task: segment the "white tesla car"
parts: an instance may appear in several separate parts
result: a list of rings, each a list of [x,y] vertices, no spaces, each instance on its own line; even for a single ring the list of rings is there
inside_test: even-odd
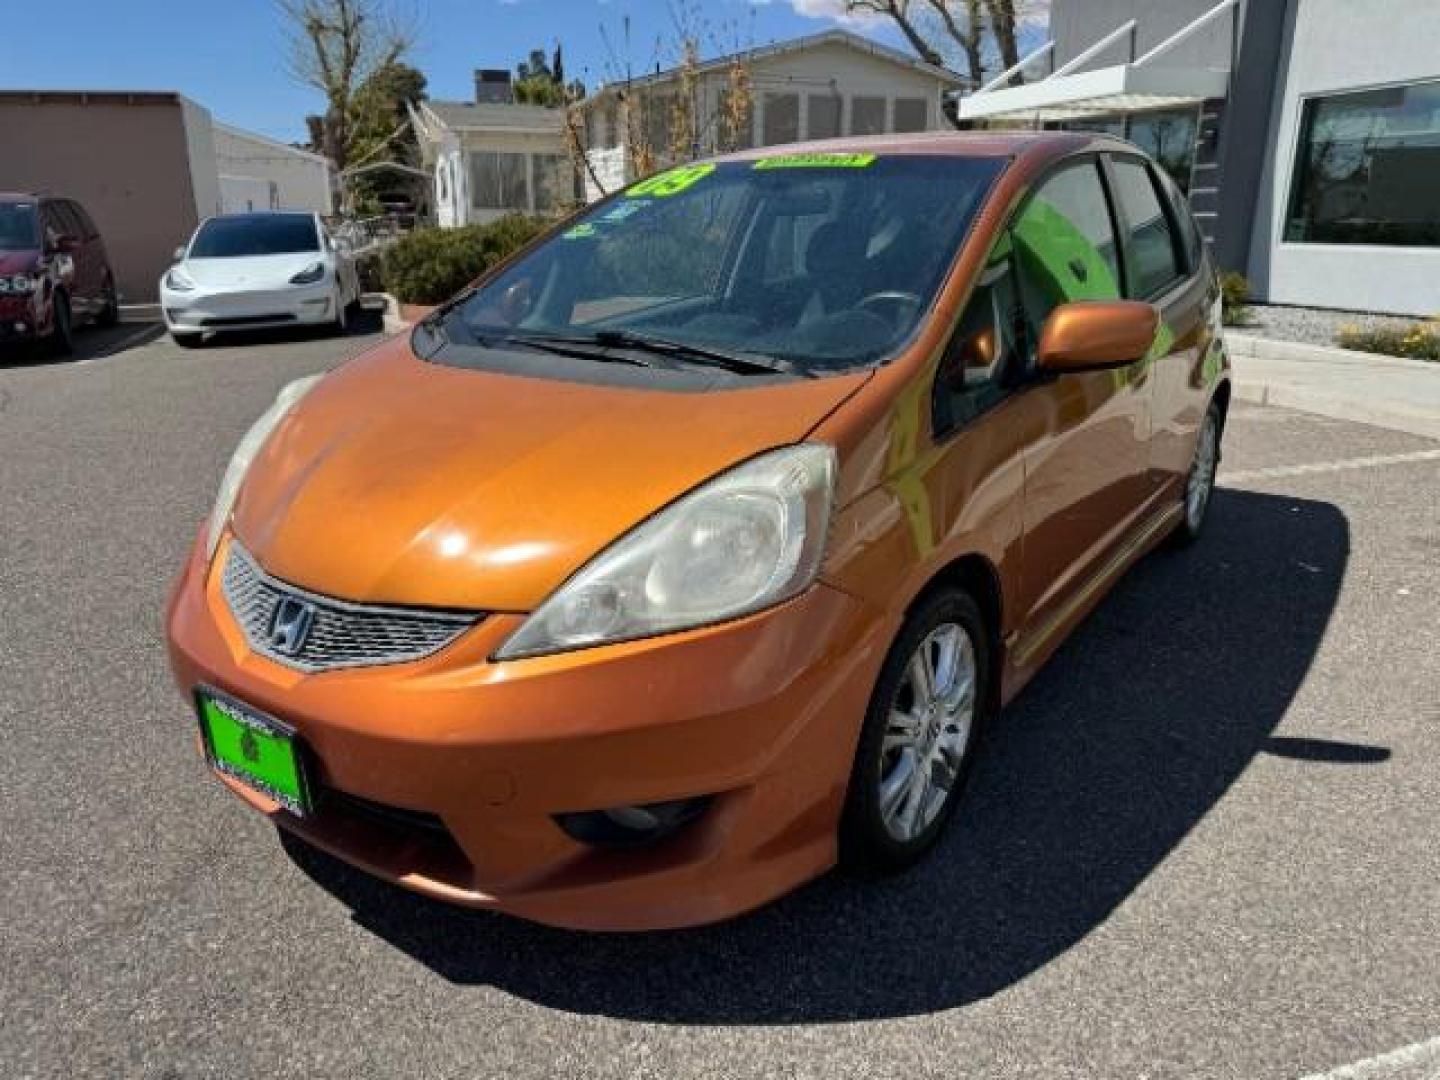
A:
[[[360,293],[357,271],[347,249],[328,234],[318,214],[302,212],[264,212],[216,216],[203,221],[185,248],[177,249],[176,262],[161,279],[160,298],[167,328],[178,345],[196,345],[206,332],[305,325],[328,325],[343,334]]]

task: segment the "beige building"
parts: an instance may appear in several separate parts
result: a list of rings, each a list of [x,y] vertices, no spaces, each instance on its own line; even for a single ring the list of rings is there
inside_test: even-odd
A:
[[[508,212],[543,212],[572,203],[581,196],[591,200],[636,178],[633,153],[639,141],[663,164],[671,157],[671,118],[682,83],[678,72],[672,70],[601,87],[579,106],[589,167],[577,179],[568,145],[564,110],[509,104],[504,72],[477,72],[477,102],[427,102],[412,111],[427,167],[433,173],[438,223],[448,226],[487,221]],[[685,156],[839,136],[934,130],[948,126],[941,108],[944,94],[962,85],[957,75],[841,29],[750,50],[739,56],[748,67],[754,103],[744,130],[730,131],[724,119],[729,75],[736,56],[725,56],[700,64],[693,88],[697,138]]]
[[[114,268],[122,304],[149,304],[156,300],[159,279],[172,262],[175,248],[185,243],[201,220],[217,213],[247,208],[246,199],[257,209],[329,209],[330,168],[327,159],[214,122],[207,110],[181,95],[168,92],[60,92],[0,91],[0,190],[62,194],[81,201],[100,230]]]

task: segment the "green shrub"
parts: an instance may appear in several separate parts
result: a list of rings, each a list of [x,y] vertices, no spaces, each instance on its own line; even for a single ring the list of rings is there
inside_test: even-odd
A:
[[[1244,275],[1235,271],[1227,271],[1221,275],[1220,280],[1222,304],[1222,323],[1227,326],[1240,326],[1248,323],[1249,315],[1250,284]]]
[[[1335,342],[1343,348],[1392,356],[1440,362],[1440,318],[1412,323],[1408,326],[1372,326],[1344,325],[1336,332]]]
[[[383,288],[405,304],[437,304],[454,295],[491,266],[527,243],[549,224],[548,220],[515,214],[506,216],[487,225],[473,225],[452,229],[428,228],[415,231],[403,237],[385,252],[381,266]]]

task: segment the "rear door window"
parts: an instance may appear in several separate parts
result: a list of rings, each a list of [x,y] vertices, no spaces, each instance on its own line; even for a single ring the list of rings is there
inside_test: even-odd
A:
[[[1172,222],[1164,207],[1149,168],[1142,162],[1127,158],[1117,158],[1113,160],[1116,197],[1126,224],[1129,264],[1132,280],[1127,294],[1133,299],[1150,299],[1160,294],[1184,275],[1184,267]]]

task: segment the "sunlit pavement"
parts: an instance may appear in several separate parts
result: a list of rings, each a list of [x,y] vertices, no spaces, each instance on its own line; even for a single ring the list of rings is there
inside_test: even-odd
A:
[[[1352,424],[1242,405],[1233,412],[1209,534],[1188,553],[1156,553],[1131,574],[995,727],[956,827],[930,861],[909,876],[867,885],[832,876],[755,915],[704,931],[592,938],[441,907],[376,883],[278,838],[207,776],[194,752],[194,723],[165,666],[159,619],[167,588],[237,437],[288,379],[331,366],[375,338],[270,337],[185,351],[126,327],[81,340],[82,356],[65,364],[0,362],[0,855],[0,1065],[7,1076],[767,1076],[1298,1077],[1389,1054],[1359,1076],[1404,1076],[1440,1029],[1440,842],[1440,663],[1440,443]]]

